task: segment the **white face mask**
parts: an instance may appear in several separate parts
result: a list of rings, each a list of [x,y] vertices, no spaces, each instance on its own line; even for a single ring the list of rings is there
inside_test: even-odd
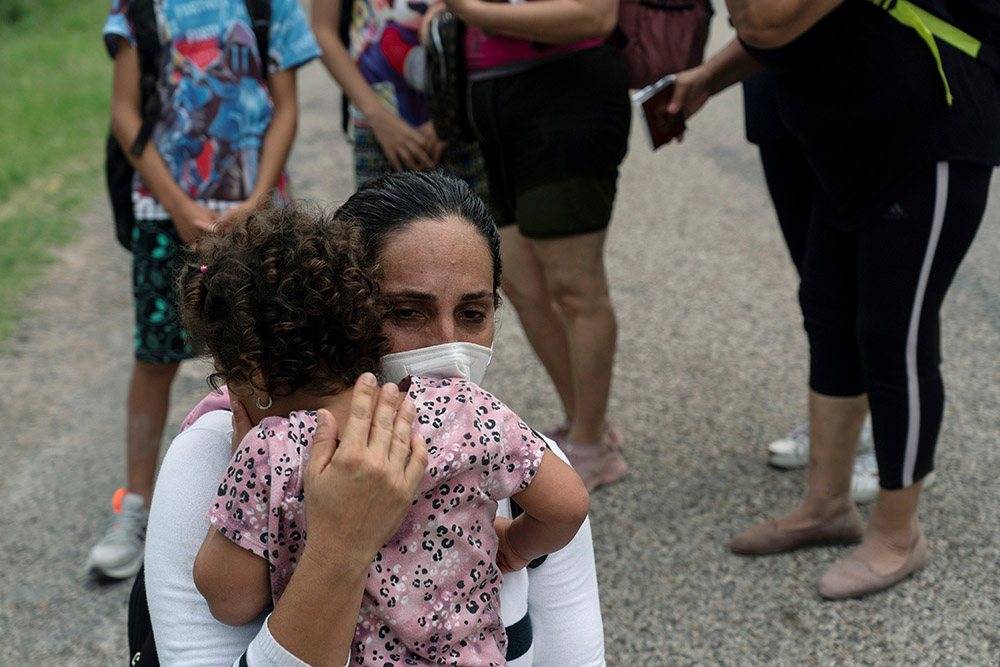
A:
[[[382,359],[381,379],[385,382],[398,382],[410,375],[438,378],[464,378],[478,385],[482,382],[493,353],[493,349],[468,342],[455,342],[385,355]]]

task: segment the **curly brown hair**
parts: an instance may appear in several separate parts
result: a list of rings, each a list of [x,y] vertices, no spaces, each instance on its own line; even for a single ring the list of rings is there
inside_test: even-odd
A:
[[[234,225],[229,234],[208,234],[183,259],[178,279],[182,324],[194,350],[214,357],[216,372],[209,376],[209,383],[216,388],[222,383],[246,384],[280,397],[302,389],[321,396],[336,393],[352,385],[361,372],[377,372],[381,357],[389,351],[388,340],[380,333],[389,309],[379,296],[375,275],[376,269],[366,257],[360,226],[347,220],[334,219],[318,209],[286,206],[256,210]]]

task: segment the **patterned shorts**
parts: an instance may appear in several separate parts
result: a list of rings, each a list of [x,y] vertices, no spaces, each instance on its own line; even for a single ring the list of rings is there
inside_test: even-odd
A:
[[[171,221],[137,219],[133,232],[132,244],[133,260],[133,293],[135,317],[135,358],[139,361],[150,363],[169,363],[191,358],[193,354],[185,341],[175,301],[175,259],[181,242]]]
[[[488,178],[483,158],[477,143],[449,146],[444,150],[439,167],[445,172],[464,180],[482,200],[488,201]],[[355,186],[359,187],[370,181],[387,174],[393,173],[394,169],[381,147],[371,127],[354,124],[353,137],[355,161]]]

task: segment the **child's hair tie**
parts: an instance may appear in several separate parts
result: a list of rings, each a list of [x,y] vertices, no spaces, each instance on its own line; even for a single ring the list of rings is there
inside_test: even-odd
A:
[[[201,265],[200,267],[200,271],[202,274],[206,273],[207,269],[207,265]]]

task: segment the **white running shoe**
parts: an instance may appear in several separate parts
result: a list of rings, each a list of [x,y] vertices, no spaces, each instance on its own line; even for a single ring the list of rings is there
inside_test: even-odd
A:
[[[855,461],[851,483],[851,496],[856,504],[866,504],[872,502],[877,498],[879,490],[879,473],[878,466],[874,451],[865,451],[858,454]]]
[[[851,496],[856,504],[865,504],[873,502],[877,499],[880,487],[878,466],[874,451],[866,451],[858,454],[855,461],[851,483]],[[924,477],[923,490],[932,485],[936,473],[932,471]]]
[[[769,457],[768,461],[770,465],[785,469],[804,468],[808,464],[809,444],[809,423],[807,419],[800,423],[788,434],[782,438],[772,442],[768,445]],[[859,438],[858,455],[874,451],[870,414],[865,421]]]
[[[85,568],[88,572],[115,579],[125,579],[134,576],[142,565],[144,552],[144,544],[148,514],[143,497],[119,488],[113,496],[113,510],[107,522],[104,532],[91,548]]]

